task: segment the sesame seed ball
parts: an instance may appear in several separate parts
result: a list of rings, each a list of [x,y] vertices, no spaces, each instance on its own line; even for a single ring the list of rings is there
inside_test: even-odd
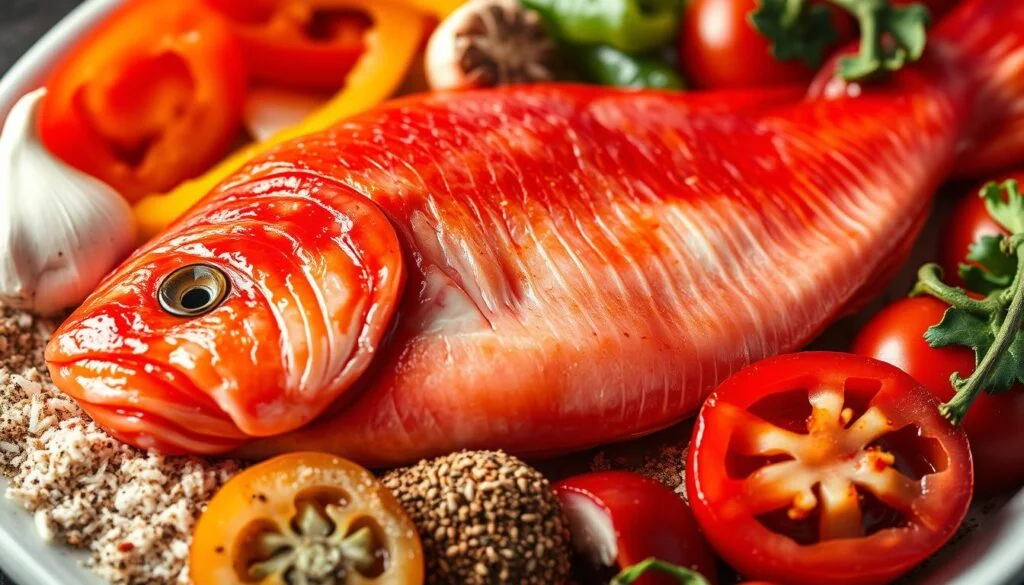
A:
[[[383,484],[393,491],[418,528],[426,557],[426,585],[563,585],[570,573],[568,524],[548,481],[537,471],[516,458],[499,451],[463,451],[393,471],[384,476]]]

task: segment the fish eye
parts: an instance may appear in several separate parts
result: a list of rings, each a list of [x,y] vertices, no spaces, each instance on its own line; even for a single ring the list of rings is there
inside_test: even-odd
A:
[[[220,268],[207,264],[193,264],[176,269],[161,282],[158,291],[158,298],[161,308],[172,315],[183,317],[193,317],[205,314],[213,310],[223,301],[229,289],[229,282],[225,274]]]

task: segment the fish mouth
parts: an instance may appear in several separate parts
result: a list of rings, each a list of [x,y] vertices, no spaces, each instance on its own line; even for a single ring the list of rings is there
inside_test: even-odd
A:
[[[94,421],[114,438],[144,450],[155,450],[167,455],[190,454],[217,454],[230,451],[251,440],[211,398],[205,394],[185,375],[171,367],[137,356],[83,356],[63,361],[48,360],[51,377],[58,388],[73,398]]]

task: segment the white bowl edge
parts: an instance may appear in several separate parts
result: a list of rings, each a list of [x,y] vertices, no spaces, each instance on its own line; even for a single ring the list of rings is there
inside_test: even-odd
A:
[[[1006,585],[1020,582],[1024,574],[1024,489],[1011,499],[1001,510],[987,519],[985,523],[949,560],[929,571],[921,583],[928,585]],[[3,498],[0,502],[0,567],[21,585],[66,585],[72,583],[83,585],[101,585],[101,580],[77,565],[84,555],[62,547],[49,545],[39,537],[31,515],[12,501]],[[15,102],[25,93],[39,86],[57,59],[84,33],[119,4],[123,0],[86,0],[35,43],[0,79],[0,119],[4,119]],[[6,490],[7,481],[0,479],[0,492]]]

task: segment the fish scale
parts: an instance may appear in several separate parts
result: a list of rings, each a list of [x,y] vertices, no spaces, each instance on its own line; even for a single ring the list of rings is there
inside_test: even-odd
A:
[[[370,465],[393,465],[462,448],[502,448],[528,457],[566,452],[653,432],[692,414],[717,383],[753,360],[797,349],[860,301],[869,287],[898,265],[929,209],[931,196],[975,135],[998,135],[987,124],[1004,123],[993,112],[1023,112],[1024,40],[1014,31],[1024,24],[1024,7],[1010,0],[971,3],[942,25],[925,62],[875,87],[847,86],[824,75],[799,103],[742,94],[682,94],[549,85],[409,97],[280,147],[240,171],[118,269],[55,335],[47,354],[54,380],[112,433],[129,442],[173,452],[234,452],[255,458],[290,450],[328,450]],[[209,262],[226,272],[234,288],[222,304],[196,320],[164,315],[153,299],[164,275],[177,266]],[[207,340],[189,345],[194,366],[161,365],[209,394],[218,407],[180,397],[206,417],[191,420],[173,408],[174,390],[123,366],[126,344],[108,341],[130,337],[156,361],[180,339]],[[965,49],[959,32],[985,26],[1005,30],[1011,43],[992,48],[992,35],[973,32]],[[91,317],[113,307],[125,314],[99,336]],[[200,243],[203,254],[176,251],[173,243]],[[977,72],[972,87],[953,68]],[[135,332],[122,324],[141,319],[148,326]],[[144,408],[130,397],[149,388]],[[95,364],[109,362],[99,383]]]

